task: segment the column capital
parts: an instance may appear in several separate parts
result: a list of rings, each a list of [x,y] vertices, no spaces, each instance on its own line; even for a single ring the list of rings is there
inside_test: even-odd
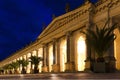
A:
[[[85,27],[89,27],[94,24],[95,23],[93,23],[89,21],[88,20],[85,24]]]
[[[89,21],[85,23],[85,27],[86,29],[90,29],[94,27],[96,24],[91,21],[89,23]]]
[[[35,49],[32,51],[39,51],[39,49]]]
[[[42,47],[46,47],[48,44],[49,43],[42,43]]]
[[[69,38],[72,34],[72,31],[69,31],[67,32],[66,33],[67,38],[69,35]]]
[[[45,46],[45,43],[42,43],[42,46]]]
[[[53,38],[52,41],[52,42],[56,42],[57,40],[57,38]]]

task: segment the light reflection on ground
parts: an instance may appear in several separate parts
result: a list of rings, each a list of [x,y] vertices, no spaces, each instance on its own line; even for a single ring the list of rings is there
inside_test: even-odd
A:
[[[114,79],[119,80],[120,80],[120,73],[60,73],[54,74],[46,73],[42,74],[44,73],[40,74],[18,74],[4,75],[0,75],[0,80],[32,80],[30,79],[35,80],[44,80],[42,79],[49,80],[68,80],[72,79],[73,80],[79,80],[81,79],[84,80],[82,79],[86,80],[90,80],[91,79],[92,80],[97,79],[101,79],[101,80],[105,79],[116,80]]]

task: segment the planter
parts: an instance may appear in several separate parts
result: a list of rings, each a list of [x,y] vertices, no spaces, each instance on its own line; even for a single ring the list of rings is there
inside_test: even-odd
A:
[[[105,62],[95,62],[93,65],[93,71],[97,73],[105,73],[106,71],[106,67]]]
[[[25,68],[22,68],[21,74],[26,74],[26,72]]]

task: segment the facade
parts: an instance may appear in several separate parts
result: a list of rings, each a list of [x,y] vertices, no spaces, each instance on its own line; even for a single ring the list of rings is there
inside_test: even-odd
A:
[[[68,71],[72,72],[79,71],[91,70],[91,59],[95,59],[95,55],[91,52],[89,51],[89,47],[87,47],[85,40],[85,35],[81,34],[80,31],[91,27],[89,26],[92,25],[96,24],[100,26],[100,27],[105,24],[105,23],[108,19],[108,15],[110,18],[110,25],[114,24],[115,22],[119,22],[120,20],[120,8],[119,10],[120,4],[120,0],[99,0],[97,3],[93,4],[88,1],[86,1],[83,5],[76,9],[58,17],[56,17],[38,37],[36,41],[30,45],[22,49],[11,56],[0,62],[0,67],[4,67],[3,66],[12,62],[14,62],[17,60],[27,59],[32,55],[34,56],[43,57],[44,60],[43,61],[39,63],[39,72],[63,72]],[[114,45],[111,48],[108,54],[106,54],[106,57],[108,57],[113,65],[117,70],[120,70],[120,45],[120,35],[118,31],[119,30],[115,30],[115,34],[117,35],[117,39],[114,41]],[[30,70],[34,68],[34,66],[29,62],[28,66],[26,68],[27,73],[30,73]],[[21,67],[17,70],[21,71]]]

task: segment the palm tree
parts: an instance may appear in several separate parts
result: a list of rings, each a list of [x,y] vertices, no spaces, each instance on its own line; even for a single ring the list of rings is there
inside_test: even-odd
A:
[[[101,28],[99,28],[96,24],[95,30],[89,29],[85,30],[87,31],[82,31],[82,34],[83,32],[86,36],[86,42],[89,46],[90,48],[91,46],[92,50],[94,50],[98,57],[97,59],[98,63],[99,61],[102,62],[104,61],[103,55],[104,57],[104,55],[108,50],[113,43],[113,42],[116,38],[116,35],[113,33],[116,28],[118,28],[120,27],[116,25],[118,24],[115,24],[109,27],[107,26],[108,22],[106,22],[106,24]]]
[[[0,74],[3,74],[4,70],[3,71],[3,67],[0,67]]]
[[[7,65],[3,66],[3,68],[6,74],[7,73],[13,74],[12,73],[11,69],[13,69],[13,68],[11,64],[5,64]],[[10,72],[8,72],[8,71],[9,71]]]
[[[28,65],[28,61],[24,59],[16,61],[19,63],[19,66],[22,65],[22,69],[21,73],[24,73],[22,74],[26,73],[25,67]]]
[[[38,69],[39,62],[43,60],[42,57],[32,56],[30,58],[31,65],[32,63],[34,66],[34,73],[38,73],[39,70]]]
[[[90,29],[85,30],[87,31],[82,31],[83,35],[84,33],[86,37],[86,41],[87,45],[92,49],[90,50],[93,50],[96,55],[97,53],[97,58],[95,64],[93,61],[91,67],[92,69],[93,67],[93,71],[96,72],[106,72],[106,68],[104,67],[109,67],[110,61],[108,64],[108,62],[106,63],[104,58],[105,52],[106,54],[109,49],[110,49],[111,45],[113,45],[114,40],[116,39],[116,35],[114,34],[114,30],[117,29],[119,29],[120,31],[120,27],[116,24],[109,26],[108,27],[109,23],[109,19],[102,28],[101,28],[96,25],[95,29],[94,30]],[[115,67],[112,67],[111,69],[107,69],[108,72],[112,69],[114,69],[113,72],[115,69]],[[110,65],[114,65],[113,63]]]
[[[10,64],[13,69],[14,69],[14,73],[17,73],[17,68],[19,67],[19,63],[17,62],[13,62]]]

